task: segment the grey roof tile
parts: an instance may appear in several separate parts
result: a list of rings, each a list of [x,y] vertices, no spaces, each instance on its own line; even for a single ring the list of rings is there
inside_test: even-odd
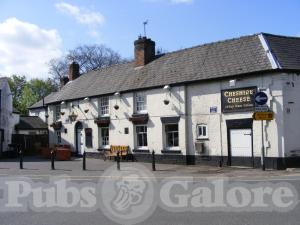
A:
[[[36,116],[22,116],[21,115],[19,124],[16,125],[16,129],[19,130],[24,130],[41,129],[48,129],[48,128],[47,124],[42,121],[42,119]]]
[[[272,70],[271,64],[257,34],[253,35],[247,36],[198,46],[169,53],[156,58],[155,60],[140,68],[134,68],[134,62],[116,65],[106,68],[88,72],[66,85],[58,92],[46,97],[45,103],[49,104],[65,100],[80,99],[86,97],[98,96],[118,92],[163,86],[167,84],[174,85],[185,82],[197,81],[220,78],[262,71]],[[291,68],[300,69],[300,38],[290,38],[264,34],[268,40],[272,50],[284,68]],[[30,108],[41,106],[41,100]]]

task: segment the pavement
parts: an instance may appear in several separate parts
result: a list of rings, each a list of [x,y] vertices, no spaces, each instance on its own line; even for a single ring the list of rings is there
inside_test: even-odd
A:
[[[257,185],[264,181],[268,182],[275,185],[285,182],[292,186],[298,194],[300,190],[300,169],[290,169],[281,171],[275,170],[266,170],[238,167],[222,167],[222,168],[210,166],[192,166],[168,164],[156,164],[156,171],[151,171],[152,167],[151,163],[138,163],[147,168],[149,173],[145,179],[148,180],[154,179],[158,181],[158,187],[160,181],[170,180],[171,181],[190,181],[193,177],[193,184],[196,184],[204,179],[219,178],[224,178],[234,182],[242,182],[245,184]],[[293,225],[300,224],[300,204],[297,204],[295,208],[285,211],[272,211],[266,212],[258,210],[252,212],[246,211],[220,211],[196,212],[189,210],[177,212],[172,212],[157,206],[152,215],[136,224],[149,225],[210,225],[255,225],[259,224],[264,225]],[[70,161],[55,161],[55,170],[51,170],[51,166],[50,161],[39,158],[31,157],[24,157],[24,170],[19,170],[19,163],[17,159],[4,160],[0,160],[0,179],[10,179],[18,177],[26,177],[31,179],[36,182],[49,180],[50,177],[63,176],[67,177],[74,182],[99,182],[100,179],[107,178],[106,173],[106,169],[112,167],[116,167],[116,162],[113,161],[88,158],[86,162],[87,171],[82,170],[82,158],[74,158]],[[54,224],[73,225],[81,224],[90,225],[99,225],[132,224],[134,223],[117,223],[110,217],[101,210],[85,212],[37,212],[32,210],[28,210],[24,212],[0,212],[0,225],[50,225]],[[122,162],[120,163],[121,171],[128,166],[136,166],[137,162]],[[109,179],[114,179],[114,177],[109,177]],[[110,189],[107,194],[109,196]]]
[[[45,176],[66,175],[76,177],[101,177],[101,174],[108,168],[114,165],[117,167],[116,161],[110,160],[106,160],[91,158],[86,158],[86,170],[82,170],[82,158],[74,158],[70,161],[55,161],[55,170],[51,170],[51,161],[37,157],[25,157],[23,163],[23,169],[19,170],[19,163],[18,159],[4,159],[0,160],[0,176],[7,176],[5,175],[14,176]],[[199,165],[160,164],[156,164],[156,171],[152,171],[152,163],[138,163],[138,164],[142,165],[152,172],[156,178],[177,177],[195,177],[193,178],[223,177],[235,179],[236,178],[245,178],[249,179],[254,177],[256,179],[263,178],[261,179],[281,176],[282,177],[295,176],[300,175],[300,168],[295,168],[284,170],[269,170],[263,171],[259,168],[237,167],[223,167]],[[137,164],[137,162],[125,161],[121,161],[120,165],[121,171],[123,166],[133,166]]]

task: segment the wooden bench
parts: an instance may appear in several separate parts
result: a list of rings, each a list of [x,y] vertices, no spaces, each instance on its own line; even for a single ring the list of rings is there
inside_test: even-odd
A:
[[[111,144],[110,149],[105,150],[104,153],[104,159],[105,161],[107,157],[111,158],[112,157],[116,157],[118,152],[119,152],[119,156],[122,158],[126,158],[129,152],[129,146],[112,145]]]

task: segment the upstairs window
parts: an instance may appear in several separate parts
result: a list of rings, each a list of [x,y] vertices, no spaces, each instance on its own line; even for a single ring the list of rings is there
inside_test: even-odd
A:
[[[197,127],[197,139],[207,139],[208,137],[208,128],[207,124],[198,124]]]
[[[136,93],[135,98],[135,100],[136,112],[141,113],[146,112],[147,108],[146,107],[146,97],[144,93]]]
[[[54,117],[55,121],[59,120],[61,117],[61,106],[60,105],[56,105],[55,108],[54,113]]]
[[[107,96],[103,97],[102,96],[99,100],[99,108],[100,114],[101,116],[105,115],[109,115],[109,97]]]

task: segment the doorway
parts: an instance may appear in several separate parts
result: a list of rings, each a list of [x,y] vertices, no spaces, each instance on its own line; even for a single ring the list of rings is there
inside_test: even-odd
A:
[[[252,119],[240,119],[236,120],[226,120],[227,127],[228,147],[228,166],[243,166],[252,167],[254,166],[253,143],[253,134],[252,136],[253,131],[252,127],[253,121]]]
[[[81,155],[82,155],[84,151],[84,147],[83,130],[83,126],[81,122],[77,122],[75,126],[75,142],[76,150],[76,154]]]

